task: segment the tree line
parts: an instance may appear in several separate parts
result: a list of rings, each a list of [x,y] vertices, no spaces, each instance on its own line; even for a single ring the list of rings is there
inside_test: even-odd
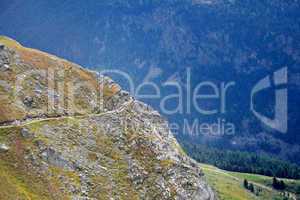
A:
[[[283,161],[267,156],[260,156],[254,153],[244,152],[238,151],[222,150],[214,148],[207,147],[202,145],[194,145],[189,143],[183,142],[182,145],[185,151],[193,158],[199,162],[213,165],[217,167],[225,170],[246,173],[252,173],[281,178],[285,178],[300,179],[300,169],[297,165],[287,162]]]

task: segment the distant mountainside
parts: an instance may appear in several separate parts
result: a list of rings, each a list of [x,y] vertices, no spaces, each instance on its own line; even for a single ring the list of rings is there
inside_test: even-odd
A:
[[[300,60],[300,4],[298,0],[237,1],[233,0],[169,0],[165,1],[151,0],[134,1],[126,0],[75,2],[69,0],[65,1],[1,0],[0,5],[0,33],[14,38],[28,46],[47,51],[98,71],[109,69],[121,70],[130,76],[136,87],[143,83],[152,82],[159,86],[161,94],[159,99],[139,99],[148,103],[161,112],[160,103],[164,97],[176,92],[176,88],[164,85],[168,80],[176,81],[186,93],[187,72],[191,72],[191,87],[195,88],[200,82],[209,81],[220,87],[222,83],[235,83],[226,94],[226,113],[218,112],[210,116],[199,114],[193,106],[190,113],[184,111],[171,114],[162,112],[171,122],[180,126],[177,137],[181,141],[207,145],[221,149],[246,151],[270,155],[299,164],[300,160],[300,140],[299,127],[300,119],[298,105],[300,98],[299,88],[300,76],[299,72]],[[283,134],[261,123],[250,110],[250,98],[251,90],[258,81],[285,67],[288,71],[288,131]],[[195,130],[184,132],[184,118],[191,127],[195,119],[202,123],[214,123],[222,120],[235,126],[235,134],[218,137],[195,133]],[[256,97],[255,108],[269,118],[274,117],[274,91],[270,90]],[[219,108],[219,102],[207,101],[199,105],[204,109]],[[110,75],[125,88],[129,88],[128,80],[114,74]],[[172,99],[167,102],[167,109],[174,109],[179,103],[177,99]],[[150,93],[154,90],[145,89],[141,92]],[[183,99],[185,106],[187,99]]]
[[[213,200],[217,198],[205,181],[199,165],[184,153],[168,128],[166,121],[157,112],[147,105],[134,99],[118,85],[109,78],[87,70],[77,65],[52,55],[36,50],[23,47],[15,41],[5,37],[0,37],[0,167],[0,199],[6,200],[27,199],[132,199],[188,199]]]

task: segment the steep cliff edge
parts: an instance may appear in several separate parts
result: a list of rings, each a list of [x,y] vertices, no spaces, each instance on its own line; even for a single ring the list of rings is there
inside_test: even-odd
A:
[[[217,198],[205,181],[201,170],[198,164],[186,156],[169,130],[166,122],[155,110],[131,97],[109,78],[84,69],[77,65],[51,55],[35,50],[23,47],[18,43],[6,37],[0,37],[0,181],[0,199],[153,199],[187,199],[212,200]]]

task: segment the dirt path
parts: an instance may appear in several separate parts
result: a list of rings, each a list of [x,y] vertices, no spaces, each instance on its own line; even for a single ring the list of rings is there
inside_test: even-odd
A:
[[[134,100],[129,100],[131,101],[126,102],[121,106],[118,108],[114,110],[109,111],[97,114],[80,115],[76,116],[62,116],[58,117],[40,118],[30,119],[26,119],[22,121],[14,122],[13,121],[11,125],[8,125],[0,126],[0,129],[5,129],[17,127],[21,127],[32,124],[42,122],[55,120],[74,119],[74,118],[79,119],[89,117],[97,117],[105,115],[119,113],[123,112],[126,108],[134,102]]]

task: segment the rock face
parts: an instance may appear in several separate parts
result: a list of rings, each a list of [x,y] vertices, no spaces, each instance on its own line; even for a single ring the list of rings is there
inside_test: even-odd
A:
[[[206,183],[202,172],[197,163],[186,156],[168,128],[167,122],[154,109],[131,97],[109,78],[93,72],[87,71],[76,65],[50,55],[34,50],[25,48],[14,41],[6,38],[0,38],[0,56],[1,80],[0,93],[6,98],[1,98],[0,111],[1,116],[0,121],[0,150],[0,199],[140,199],[188,199],[211,200],[216,199],[215,194]],[[68,87],[71,83],[76,89]],[[17,82],[21,76],[23,81]]]

